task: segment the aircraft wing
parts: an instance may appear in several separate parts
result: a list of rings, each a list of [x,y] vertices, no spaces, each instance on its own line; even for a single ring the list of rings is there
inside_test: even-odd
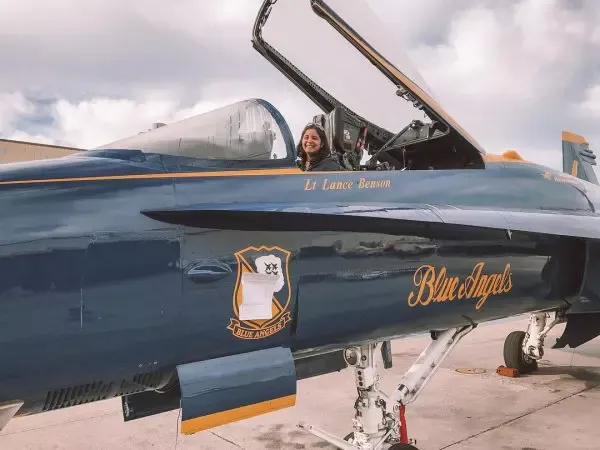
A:
[[[469,237],[473,239],[474,233],[483,232],[487,234],[496,231],[508,235],[514,231],[528,232],[537,234],[558,235],[600,239],[600,217],[588,211],[511,210],[506,209],[468,208],[446,205],[406,204],[408,205],[377,203],[361,205],[323,202],[319,203],[257,203],[197,204],[179,207],[141,211],[148,217],[164,222],[195,227],[233,230],[292,231],[339,231],[394,234],[405,234],[409,233],[443,235],[450,232],[453,236],[457,228],[469,227]]]

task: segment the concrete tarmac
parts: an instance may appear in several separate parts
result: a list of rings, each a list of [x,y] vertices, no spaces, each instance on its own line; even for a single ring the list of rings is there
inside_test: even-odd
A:
[[[408,432],[420,450],[446,449],[457,450],[493,449],[504,450],[527,450],[600,449],[600,427],[596,424],[600,406],[600,337],[578,349],[553,350],[549,348],[564,329],[564,325],[555,328],[548,337],[546,351],[538,373],[517,378],[501,377],[494,372],[503,362],[502,352],[504,339],[511,330],[526,330],[528,317],[520,317],[480,326],[462,340],[415,402],[407,407]],[[295,407],[189,436],[179,435],[179,410],[124,424],[119,399],[115,399],[13,420],[0,434],[0,449],[19,450],[149,449],[171,450],[212,449],[226,450],[333,449],[329,445],[297,428],[297,422],[304,421],[344,437],[351,429],[355,391],[352,371],[348,369],[341,372],[301,381],[298,386],[298,399]],[[429,335],[393,341],[394,368],[383,372],[383,387],[389,392],[427,344]],[[484,369],[472,371],[460,369]]]

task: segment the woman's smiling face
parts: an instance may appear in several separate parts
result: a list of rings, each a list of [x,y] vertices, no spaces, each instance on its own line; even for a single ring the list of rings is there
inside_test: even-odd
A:
[[[304,151],[308,154],[313,154],[319,151],[321,147],[321,140],[316,130],[314,129],[307,129],[304,134],[302,138],[302,147]]]

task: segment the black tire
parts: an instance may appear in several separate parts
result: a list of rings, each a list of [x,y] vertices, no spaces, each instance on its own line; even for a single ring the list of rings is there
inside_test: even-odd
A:
[[[395,444],[394,444],[387,450],[417,450],[419,449],[411,444],[397,443]]]
[[[504,344],[504,356],[505,366],[508,368],[513,368],[524,374],[530,373],[538,369],[537,361],[526,357],[522,350],[522,345],[526,335],[525,331],[512,331],[507,337]]]
[[[390,450],[419,450],[419,449],[411,444],[397,443],[396,443],[387,449]],[[353,432],[347,434],[344,438],[345,441],[349,442],[352,437],[353,439]]]
[[[410,444],[396,443],[387,449],[390,450],[419,450],[418,448]],[[344,440],[348,442],[353,436],[353,432],[351,432],[344,437]]]

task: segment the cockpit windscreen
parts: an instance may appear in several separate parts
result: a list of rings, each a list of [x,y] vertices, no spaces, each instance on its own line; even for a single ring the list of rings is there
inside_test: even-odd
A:
[[[288,127],[281,115],[273,106],[263,100],[246,100],[171,124],[167,125],[98,147],[97,149],[129,149],[175,156],[213,160],[262,160],[294,158],[293,140]]]

